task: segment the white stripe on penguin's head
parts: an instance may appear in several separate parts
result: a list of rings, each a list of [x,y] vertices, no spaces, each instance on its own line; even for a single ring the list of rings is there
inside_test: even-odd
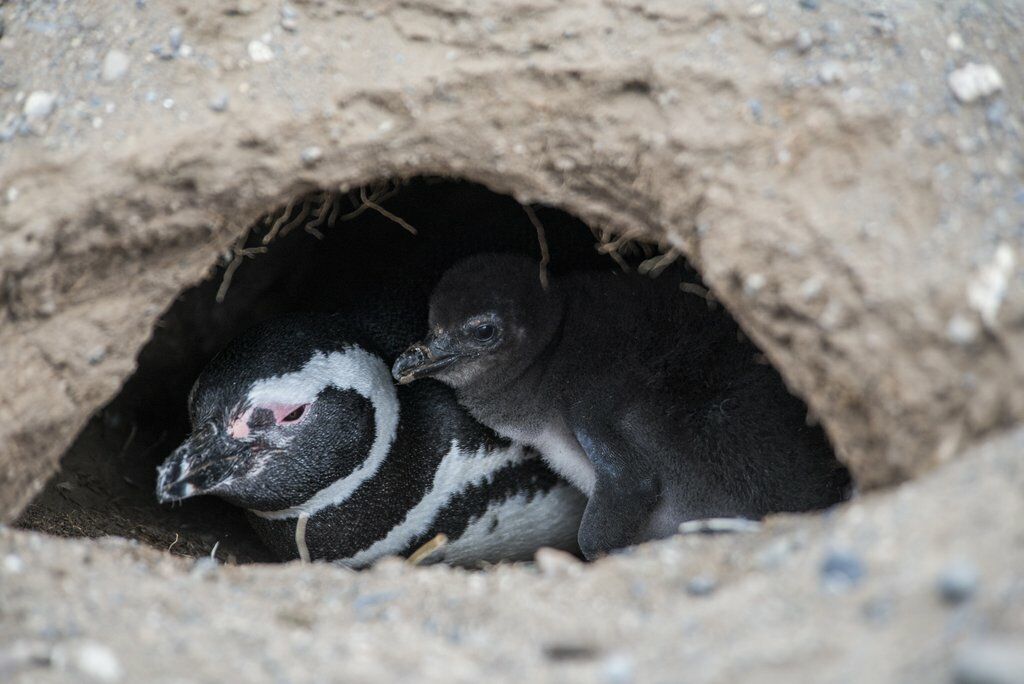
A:
[[[304,513],[311,516],[323,508],[342,503],[363,483],[375,475],[386,458],[397,433],[399,417],[399,403],[389,368],[380,358],[358,347],[349,347],[344,350],[327,354],[319,351],[298,371],[258,381],[249,390],[247,397],[250,406],[312,403],[325,388],[332,387],[342,390],[353,390],[371,402],[375,412],[375,434],[373,443],[364,462],[351,473],[317,492],[307,501],[297,506],[273,512],[252,511],[260,516],[271,519],[293,518]]]

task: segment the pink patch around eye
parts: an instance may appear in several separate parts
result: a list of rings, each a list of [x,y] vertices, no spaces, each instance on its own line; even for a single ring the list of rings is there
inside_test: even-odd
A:
[[[252,409],[248,409],[242,414],[234,419],[229,425],[228,432],[231,437],[237,439],[241,439],[249,436],[250,430],[248,423],[252,413]]]

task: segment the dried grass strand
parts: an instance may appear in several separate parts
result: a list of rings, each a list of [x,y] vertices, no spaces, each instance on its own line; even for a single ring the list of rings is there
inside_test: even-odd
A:
[[[523,209],[536,231],[541,257],[539,272],[539,277],[542,288],[546,291],[549,287],[548,266],[550,262],[550,256],[549,247],[546,238],[546,233],[543,225],[530,205],[524,203]]]
[[[408,557],[407,563],[411,565],[416,566],[420,564],[436,551],[448,543],[448,539],[447,535],[440,533],[424,544],[420,547]]]

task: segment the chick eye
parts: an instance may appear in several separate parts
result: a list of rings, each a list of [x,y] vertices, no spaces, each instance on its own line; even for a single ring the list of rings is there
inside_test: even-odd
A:
[[[495,336],[495,326],[489,323],[485,323],[477,326],[474,330],[474,335],[478,341],[484,342],[489,341]]]

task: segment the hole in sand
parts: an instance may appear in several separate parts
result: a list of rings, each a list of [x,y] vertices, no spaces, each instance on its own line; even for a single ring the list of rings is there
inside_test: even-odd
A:
[[[381,301],[380,283],[402,277],[424,300],[420,329],[426,330],[426,301],[431,289],[445,269],[463,257],[483,251],[518,252],[549,260],[552,275],[566,270],[619,268],[626,264],[646,270],[670,265],[654,244],[622,243],[607,249],[614,236],[592,230],[576,218],[554,208],[524,207],[510,198],[471,183],[421,177],[404,183],[384,183],[348,193],[315,192],[295,199],[258,222],[232,254],[224,255],[209,278],[182,293],[157,323],[151,340],[139,354],[137,370],[126,382],[119,395],[93,417],[62,459],[62,469],[20,517],[19,526],[64,536],[120,535],[185,556],[215,555],[226,562],[272,561],[273,557],[260,542],[240,510],[214,497],[199,497],[174,505],[158,505],[154,493],[157,467],[188,433],[187,396],[195,379],[207,362],[236,335],[254,324],[287,312],[343,310],[369,300]],[[697,275],[689,270],[689,297],[706,295]]]

